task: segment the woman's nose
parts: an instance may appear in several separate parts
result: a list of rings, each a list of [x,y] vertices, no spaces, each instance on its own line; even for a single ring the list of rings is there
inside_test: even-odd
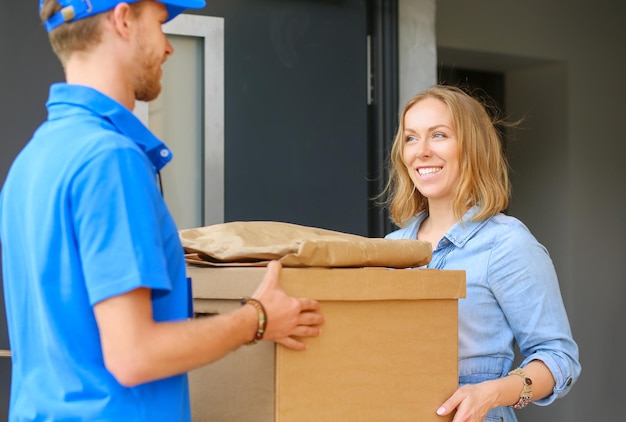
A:
[[[416,146],[415,157],[418,158],[425,158],[430,157],[431,154],[430,143],[428,140],[423,140],[419,142],[418,142]]]

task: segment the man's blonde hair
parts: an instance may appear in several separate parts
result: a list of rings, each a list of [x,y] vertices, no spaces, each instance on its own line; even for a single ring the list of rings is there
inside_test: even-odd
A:
[[[108,11],[71,22],[66,22],[62,24],[48,33],[50,43],[52,47],[62,64],[65,64],[70,54],[76,52],[87,51],[101,41],[102,31],[101,23]],[[61,5],[55,0],[45,0],[40,10],[40,18],[42,22],[45,22],[51,17],[62,9]],[[145,2],[140,1],[129,4],[132,12],[138,15],[140,6]]]
[[[454,191],[453,209],[456,217],[460,220],[469,208],[478,205],[480,210],[472,219],[482,220],[497,214],[508,207],[510,192],[510,183],[508,175],[508,166],[504,155],[500,135],[496,125],[509,126],[514,125],[490,116],[483,104],[473,97],[457,87],[437,85],[417,95],[408,101],[402,112],[398,130],[395,136],[391,152],[388,183],[382,195],[386,197],[385,203],[389,208],[392,221],[401,226],[419,212],[428,210],[428,200],[416,189],[403,160],[405,137],[404,117],[409,109],[424,98],[434,98],[443,102],[447,107],[457,136],[460,168],[460,179]]]
[[[100,41],[101,37],[101,29],[99,24],[103,14],[99,14],[72,22],[66,22],[48,33],[49,40],[53,49],[60,61],[64,64],[71,53],[81,51],[86,51]],[[49,18],[62,9],[59,3],[55,0],[45,0],[40,11],[40,18],[42,22],[46,22]]]

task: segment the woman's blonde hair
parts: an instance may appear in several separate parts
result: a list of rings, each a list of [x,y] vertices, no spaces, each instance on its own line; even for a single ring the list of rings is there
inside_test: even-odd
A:
[[[508,175],[508,167],[503,151],[498,125],[503,127],[515,125],[501,120],[496,116],[491,117],[487,110],[488,105],[482,103],[459,88],[451,86],[437,85],[409,99],[402,112],[398,130],[395,136],[390,156],[389,180],[382,194],[386,199],[384,203],[389,207],[391,221],[402,227],[408,220],[419,212],[428,210],[428,201],[415,187],[402,157],[405,142],[404,127],[404,117],[409,109],[425,98],[434,98],[443,102],[449,110],[453,126],[457,136],[460,167],[460,179],[454,191],[453,209],[456,217],[460,220],[467,210],[475,205],[479,205],[479,212],[473,216],[472,220],[482,220],[501,212],[507,208],[510,194],[510,183]]]

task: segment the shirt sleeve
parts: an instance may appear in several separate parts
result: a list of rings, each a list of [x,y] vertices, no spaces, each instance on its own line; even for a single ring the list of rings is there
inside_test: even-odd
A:
[[[522,366],[533,360],[540,360],[546,364],[554,377],[556,384],[552,395],[534,402],[539,405],[547,405],[568,392],[580,374],[581,368],[578,359],[578,347],[573,339],[554,267],[546,250],[520,222],[519,227],[509,227],[502,231],[490,258],[489,282],[512,330],[524,359]]]
[[[129,143],[111,142],[112,147],[105,147],[87,161],[72,181],[71,201],[75,230],[75,237],[90,301],[92,305],[107,298],[141,287],[170,290],[171,284],[167,272],[160,227],[164,206],[158,202],[163,201],[156,184],[156,175],[149,161],[140,149]]]

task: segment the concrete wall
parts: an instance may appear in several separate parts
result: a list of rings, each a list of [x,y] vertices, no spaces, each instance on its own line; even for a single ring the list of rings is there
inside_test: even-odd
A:
[[[566,398],[545,409],[533,406],[519,413],[521,421],[596,421],[621,419],[626,384],[622,381],[626,373],[624,326],[626,286],[622,264],[626,255],[626,223],[623,215],[626,202],[626,168],[623,164],[626,148],[623,138],[624,100],[626,93],[624,42],[626,38],[626,3],[620,0],[570,2],[566,0],[507,2],[495,0],[448,0],[437,2],[436,21],[436,39],[440,59],[449,64],[470,65],[487,70],[495,69],[506,72],[507,109],[518,117],[528,115],[523,129],[511,146],[511,164],[514,170],[514,197],[511,213],[521,218],[550,250],[560,276],[561,286],[575,337],[580,347],[583,372],[578,384]]]
[[[398,83],[399,89],[399,107],[400,113],[408,99],[417,93],[436,83],[436,69],[437,57],[435,37],[435,0],[398,0],[398,4],[399,72],[399,79]]]

